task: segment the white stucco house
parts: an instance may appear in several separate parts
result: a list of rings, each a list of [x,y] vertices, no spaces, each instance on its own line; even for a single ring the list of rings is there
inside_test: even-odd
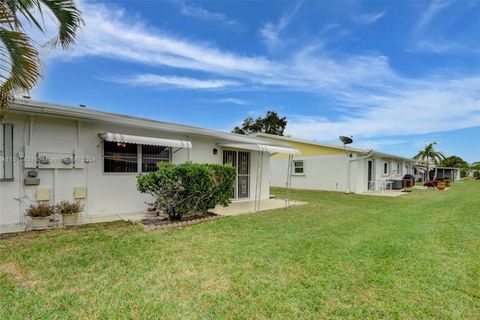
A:
[[[13,226],[27,225],[30,221],[25,215],[26,208],[37,201],[48,201],[53,204],[66,200],[78,200],[85,206],[82,215],[89,217],[100,217],[122,214],[144,212],[149,197],[136,191],[136,175],[154,170],[156,162],[169,161],[176,163],[190,161],[200,163],[231,163],[237,170],[234,201],[268,199],[270,182],[269,171],[270,155],[276,153],[297,153],[288,144],[190,126],[98,111],[83,107],[70,107],[26,100],[15,102],[6,117],[0,123],[0,226],[5,230]]]
[[[402,181],[405,174],[411,174],[415,160],[403,157],[370,150],[364,150],[350,147],[334,146],[291,137],[277,136],[266,134],[258,134],[255,136],[272,141],[288,143],[292,147],[300,151],[300,155],[286,155],[282,154],[272,155],[270,165],[271,186],[284,187],[287,180],[287,174],[284,168],[291,165],[291,174],[290,183],[292,189],[307,189],[361,193],[387,191],[391,189],[401,189]]]

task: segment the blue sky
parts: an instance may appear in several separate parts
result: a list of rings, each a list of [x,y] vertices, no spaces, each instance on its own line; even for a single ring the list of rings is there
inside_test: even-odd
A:
[[[85,104],[92,108],[229,131],[246,117],[262,115],[268,110],[274,110],[288,119],[287,134],[301,138],[336,143],[338,135],[353,135],[357,147],[370,148],[411,157],[428,141],[437,140],[440,151],[459,155],[471,162],[480,160],[480,18],[480,2],[472,1],[316,1],[294,2],[213,1],[203,2],[167,1],[82,1],[80,2],[86,24],[76,46],[66,53],[42,48],[45,61],[45,77],[32,94],[35,99],[72,105]],[[45,37],[36,36],[37,43],[41,44]]]

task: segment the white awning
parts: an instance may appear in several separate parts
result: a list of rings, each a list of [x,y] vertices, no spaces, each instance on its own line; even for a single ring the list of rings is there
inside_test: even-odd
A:
[[[178,140],[158,138],[150,137],[146,137],[113,133],[104,133],[99,136],[106,141],[116,142],[120,142],[136,144],[147,145],[162,146],[167,147],[188,148],[192,148],[192,143],[189,141]]]
[[[267,145],[259,144],[254,144],[234,143],[223,143],[225,144],[220,144],[221,146],[239,149],[251,150],[258,151],[262,151],[272,153],[288,154],[295,155],[300,155],[300,151],[298,149],[283,147]]]

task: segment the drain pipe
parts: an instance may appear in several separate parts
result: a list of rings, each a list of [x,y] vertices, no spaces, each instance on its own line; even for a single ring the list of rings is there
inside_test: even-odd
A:
[[[372,157],[373,150],[370,150],[367,154],[367,155],[357,158],[353,159],[349,159],[348,164],[347,170],[347,174],[348,188],[345,193],[351,193],[351,166],[352,162],[355,162],[360,160],[367,159]]]

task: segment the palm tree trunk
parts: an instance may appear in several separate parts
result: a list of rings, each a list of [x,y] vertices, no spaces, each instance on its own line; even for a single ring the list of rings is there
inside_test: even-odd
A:
[[[427,160],[427,169],[425,181],[426,182],[430,181],[429,166],[428,157]]]

